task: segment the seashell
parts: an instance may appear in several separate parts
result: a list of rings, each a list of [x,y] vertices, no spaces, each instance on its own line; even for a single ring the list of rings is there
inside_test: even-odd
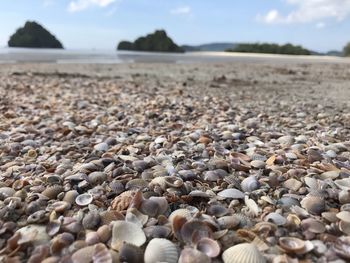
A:
[[[336,217],[339,219],[344,222],[349,223],[350,223],[350,212],[348,211],[342,211],[338,213],[337,212]]]
[[[266,260],[260,252],[256,246],[257,245],[247,243],[243,243],[231,247],[226,250],[223,252],[222,257],[224,263],[237,263],[241,262],[250,263],[266,263]]]
[[[132,213],[138,220],[142,225],[145,225],[147,223],[149,216],[142,213],[138,210],[135,208],[130,208],[127,210],[127,214],[130,213]]]
[[[27,262],[30,263],[43,262],[43,261],[49,254],[49,247],[46,245],[42,245],[35,247],[30,257]]]
[[[101,223],[101,225],[109,225],[111,222],[119,220],[125,220],[124,215],[117,211],[113,210],[107,210],[109,211],[104,211],[100,213]]]
[[[70,233],[65,232],[56,236],[51,240],[50,249],[51,254],[53,254],[53,255],[61,253],[62,249],[69,246],[69,245],[73,243],[75,239],[73,235]]]
[[[33,159],[37,157],[37,151],[35,149],[31,149],[29,150],[28,151],[26,155],[28,156],[28,157]]]
[[[224,216],[217,219],[217,221],[222,230],[223,229],[232,229],[240,225],[240,221],[241,222],[239,218],[234,216]]]
[[[342,179],[336,180],[334,182],[336,185],[337,186],[342,190],[350,190],[350,178],[346,178]]]
[[[236,189],[230,188],[231,189],[226,189],[222,191],[217,194],[218,196],[227,199],[244,199],[244,193]]]
[[[259,235],[263,235],[267,236],[274,235],[274,234],[277,230],[277,225],[269,222],[259,222],[253,227],[252,231],[259,234]]]
[[[338,256],[346,260],[346,261],[350,260],[350,238],[348,235],[347,237],[343,236],[338,238],[337,239],[334,245],[334,250]]]
[[[144,262],[147,263],[162,262],[173,263],[177,263],[179,257],[178,253],[177,248],[172,242],[166,239],[158,238],[153,238],[149,243],[146,248],[144,255]]]
[[[144,228],[144,231],[147,237],[150,238],[166,238],[171,234],[171,230],[169,227],[157,225],[155,226],[151,226]]]
[[[261,211],[261,210],[254,200],[253,199],[249,199],[248,196],[245,196],[245,203],[248,209],[248,211],[249,215],[253,217],[257,217]]]
[[[50,199],[55,199],[57,196],[59,194],[64,191],[64,190],[63,186],[57,185],[53,185],[55,186],[50,186],[43,191],[42,194]]]
[[[334,223],[337,221],[338,221],[338,219],[335,212],[324,212],[320,215],[329,222]]]
[[[111,229],[108,225],[102,225],[102,226],[98,228],[97,233],[101,242],[104,243],[108,241],[111,237],[112,234]]]
[[[321,222],[315,219],[311,218],[306,218],[308,219],[304,219],[301,223],[302,228],[310,232],[318,234],[320,233],[324,233],[326,230],[326,229],[325,225]]]
[[[54,203],[53,203],[48,206],[47,209],[52,210],[58,213],[63,213],[71,208],[71,204],[67,202],[63,201],[59,201]]]
[[[95,210],[90,212],[85,215],[82,221],[82,224],[85,229],[96,229],[100,224],[101,219],[99,213]]]
[[[250,165],[254,168],[258,169],[262,169],[265,168],[266,163],[264,161],[258,160],[254,160],[250,162]]]
[[[142,172],[148,168],[148,163],[146,161],[142,160],[135,160],[137,161],[133,161],[132,164],[133,167],[136,171],[141,173]]]
[[[184,218],[187,220],[188,220],[192,219],[192,215],[193,215],[188,209],[184,209],[183,208],[175,210],[169,215],[168,219],[170,223],[172,223],[174,218],[177,216]]]
[[[87,262],[91,262],[95,251],[94,246],[89,246],[81,248],[80,249],[73,253],[72,258],[71,256],[72,263],[78,263]]]
[[[122,193],[113,200],[111,204],[111,209],[114,210],[119,211],[123,211],[127,209],[131,203],[136,193],[135,191],[126,191]]]
[[[202,238],[197,242],[196,246],[196,249],[207,255],[208,257],[213,258],[217,257],[220,253],[220,247],[217,241],[214,240],[209,238]]]
[[[75,200],[79,194],[76,190],[71,190],[67,192],[66,192],[64,196],[63,201],[67,202],[71,204],[74,204]]]
[[[252,242],[252,244],[256,245],[256,247],[257,247],[259,251],[267,251],[270,247],[261,239],[257,236],[256,236]]]
[[[83,193],[85,194],[78,195],[75,200],[76,204],[80,206],[86,206],[92,203],[93,199],[93,196],[91,194]]]
[[[207,213],[210,215],[217,217],[221,217],[226,215],[228,213],[228,209],[225,207],[221,205],[210,205],[207,209]]]
[[[30,215],[27,219],[27,223],[30,224],[40,223],[44,222],[47,218],[46,215],[46,211],[44,210],[41,210],[37,211]]]
[[[138,246],[142,246],[146,241],[146,237],[144,233],[141,228],[137,225],[129,222],[123,221],[115,221],[114,223],[113,221],[112,237],[112,241],[111,246],[113,249],[118,250],[123,243],[124,242],[125,242]]]
[[[119,258],[120,262],[136,263],[140,263],[143,262],[144,258],[143,259],[143,255],[144,257],[142,249],[134,245],[126,243],[124,243],[121,247],[119,251]]]
[[[334,180],[335,179],[338,177],[339,177],[340,172],[339,170],[337,171],[328,171],[323,173],[319,175],[319,178],[323,180],[330,179]]]
[[[111,253],[110,253],[108,249],[104,244],[100,243],[94,246],[94,251],[92,257],[92,259],[93,263],[111,263],[113,262]]]
[[[284,250],[288,252],[299,253],[303,251],[305,247],[305,243],[303,240],[293,237],[280,237],[279,240],[279,244]]]
[[[98,236],[97,232],[91,231],[92,232],[87,232],[86,234],[85,241],[87,245],[92,245],[96,244],[100,242],[99,235]]]
[[[49,235],[46,232],[46,227],[41,225],[36,225],[32,224],[34,225],[30,225],[20,228],[15,232],[20,234],[20,238],[17,243],[20,245],[23,244],[29,243],[34,246],[36,246],[43,245],[48,243],[50,239]]]
[[[201,221],[197,220],[191,220],[193,221],[186,222],[182,227],[180,233],[181,231],[181,237],[183,241],[189,244],[195,243],[202,238],[207,237],[212,237],[212,231],[207,224]]]
[[[9,187],[0,187],[0,198],[3,200],[7,198],[8,197],[12,197],[15,193],[16,192],[13,188]]]
[[[164,179],[167,186],[172,187],[173,187],[177,188],[182,186],[183,185],[183,181],[180,177],[172,176],[166,176]]]
[[[247,192],[249,193],[254,191],[260,188],[260,184],[256,178],[255,176],[250,176],[246,178],[241,182],[241,190],[242,188],[243,192]]]
[[[189,196],[193,197],[206,198],[211,198],[210,194],[209,194],[206,192],[205,192],[198,190],[194,190],[190,192],[189,195]]]
[[[211,263],[211,259],[205,254],[195,249],[191,248],[184,248],[181,252],[178,263]]]
[[[97,151],[104,152],[108,151],[109,147],[109,146],[108,144],[103,142],[104,143],[100,143],[94,146],[94,149]]]
[[[302,182],[299,181],[293,178],[289,178],[291,179],[286,180],[283,184],[284,187],[295,192],[299,190],[302,185]]]
[[[97,185],[101,184],[107,180],[107,174],[103,172],[100,172],[96,171],[91,173],[88,175],[88,182],[92,185]]]
[[[286,218],[279,214],[274,212],[273,212],[269,214],[264,218],[265,221],[273,223],[279,226],[282,226],[286,224],[287,220]]]
[[[148,187],[148,183],[147,181],[143,179],[137,178],[138,179],[133,179],[127,182],[125,186],[125,189],[128,190],[141,190]]]
[[[314,215],[319,215],[323,212],[325,211],[325,201],[323,198],[316,196],[306,196],[300,203],[303,208],[308,212]]]
[[[350,223],[344,222],[346,221],[340,221],[338,225],[339,229],[339,230],[348,235],[350,235]]]

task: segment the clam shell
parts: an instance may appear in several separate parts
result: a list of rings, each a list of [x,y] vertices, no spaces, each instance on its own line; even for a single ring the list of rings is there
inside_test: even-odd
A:
[[[249,193],[258,189],[259,189],[260,185],[259,181],[257,180],[255,176],[250,176],[246,178],[241,182],[241,188],[244,192],[248,192]]]
[[[91,194],[83,193],[85,194],[78,195],[75,200],[76,204],[80,206],[86,206],[90,204],[93,200],[93,196]]]
[[[208,214],[216,217],[220,217],[224,216],[228,213],[228,209],[222,205],[212,205],[208,207],[207,212]]]
[[[113,249],[118,250],[123,243],[124,242],[132,244],[138,246],[142,246],[146,241],[146,237],[142,229],[137,225],[129,222],[123,221],[115,221],[114,223],[113,221],[112,237],[112,241],[111,246]]]
[[[184,224],[181,229],[181,237],[185,242],[189,244],[194,243],[202,238],[207,237],[212,237],[212,231],[207,224],[201,221],[197,220],[193,220]]]
[[[323,212],[325,211],[325,201],[323,198],[316,196],[306,196],[300,203],[303,208],[308,212],[315,215],[319,215]]]
[[[178,263],[211,263],[211,259],[208,256],[201,252],[195,249],[191,248],[184,248],[181,252],[180,257]]]
[[[144,228],[144,231],[147,237],[150,238],[166,238],[171,234],[171,230],[169,227],[160,225],[155,225],[157,226],[151,226]]]
[[[94,248],[94,246],[88,246],[80,249],[73,253],[72,257],[71,258],[72,262],[74,263],[91,262],[95,251]]]
[[[224,216],[217,219],[217,221],[222,230],[223,229],[232,229],[236,227],[240,224],[240,219],[238,217],[232,216]]]
[[[230,188],[232,189],[226,189],[222,191],[217,194],[218,196],[227,199],[244,199],[244,193],[236,189]]]
[[[121,247],[119,251],[119,258],[120,262],[137,263],[143,262],[143,258],[144,254],[143,255],[143,250],[136,246],[131,244],[125,243],[121,246]]]
[[[243,262],[248,263],[266,263],[266,260],[255,245],[247,243],[243,243],[231,247],[226,250],[223,252],[222,257],[224,263],[239,263]]]
[[[213,258],[217,257],[220,253],[220,247],[217,241],[214,240],[209,238],[203,238],[199,240],[196,245],[196,249],[200,251],[210,257]]]
[[[308,219],[304,219],[301,223],[302,228],[313,233],[318,233],[316,234],[323,233],[326,231],[326,227],[325,226],[322,222],[317,220],[313,218],[306,218]]]
[[[282,248],[288,252],[298,253],[303,251],[305,246],[305,242],[303,240],[293,237],[282,237],[280,238],[279,239],[279,244]]]
[[[170,241],[166,239],[158,238],[153,238],[149,243],[146,248],[144,255],[144,259],[145,263],[165,262],[170,263],[177,263],[179,257],[177,247]]]
[[[350,178],[343,178],[345,179],[335,180],[334,182],[340,189],[345,190],[350,190]]]
[[[277,213],[273,212],[269,214],[264,218],[265,221],[274,223],[275,224],[279,226],[285,225],[287,221],[287,219],[281,215]]]
[[[111,253],[110,253],[108,249],[104,244],[100,243],[94,246],[94,250],[93,252],[92,259],[93,263],[111,263],[113,262]]]
[[[174,218],[177,216],[185,218],[186,220],[190,220],[192,217],[193,213],[187,209],[184,209],[183,208],[175,210],[170,214],[168,219],[170,223],[172,223]]]
[[[347,222],[345,223],[350,223],[350,212],[348,211],[342,211],[336,214],[337,219],[338,218],[342,221]]]
[[[62,193],[64,189],[62,186],[58,185],[53,185],[55,186],[51,186],[45,189],[42,193],[42,194],[50,199],[55,199],[59,193],[60,195],[61,191]]]

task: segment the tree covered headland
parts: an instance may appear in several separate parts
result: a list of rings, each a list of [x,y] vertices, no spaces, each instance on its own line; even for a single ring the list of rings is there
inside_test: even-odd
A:
[[[175,44],[171,38],[169,38],[164,30],[158,30],[154,32],[154,33],[146,35],[145,37],[141,37],[137,39],[133,42],[125,41],[121,41],[118,45],[117,49],[120,50],[130,50],[139,51],[162,52],[184,52],[184,50],[176,44]]]
[[[29,21],[25,23],[24,27],[19,28],[10,38],[8,42],[8,47],[16,47],[37,48],[63,48],[63,46],[59,40],[42,26],[34,21]]]
[[[350,55],[350,42],[348,43],[347,44],[344,48],[343,51],[343,55],[349,57]]]
[[[264,43],[243,43],[245,44],[240,44],[236,47],[232,49],[226,50],[229,52],[234,52],[255,53],[259,53],[276,54],[280,54],[301,55],[311,55],[311,52],[301,46],[298,46],[290,44],[280,45],[276,44]]]

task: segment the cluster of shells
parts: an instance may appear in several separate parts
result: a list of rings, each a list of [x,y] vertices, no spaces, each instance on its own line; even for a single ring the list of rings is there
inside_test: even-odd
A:
[[[1,97],[0,110],[0,262],[101,262],[157,263],[223,262],[227,263],[242,262],[253,263],[276,262],[346,262],[350,260],[350,169],[349,114],[332,108],[327,108],[324,113],[319,113],[320,107],[312,102],[280,101],[274,96],[255,102],[250,96],[265,96],[265,94],[242,94],[241,100],[232,101],[229,97],[192,95],[179,89],[153,89],[127,82],[118,87],[113,80],[27,76],[23,75],[1,80],[0,91],[7,94]]]

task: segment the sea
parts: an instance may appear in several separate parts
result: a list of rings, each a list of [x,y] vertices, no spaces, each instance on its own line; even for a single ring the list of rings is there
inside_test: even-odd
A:
[[[323,63],[327,62],[334,63],[350,63],[350,59],[327,56],[302,56],[282,55],[260,54],[237,53],[219,52],[200,52],[172,53],[144,52],[105,50],[91,50],[47,49],[11,48],[0,48],[0,64],[13,63],[75,63],[82,64],[86,63],[107,64],[134,63],[203,63],[248,62],[259,63],[257,62],[286,63],[308,63],[306,62]]]

